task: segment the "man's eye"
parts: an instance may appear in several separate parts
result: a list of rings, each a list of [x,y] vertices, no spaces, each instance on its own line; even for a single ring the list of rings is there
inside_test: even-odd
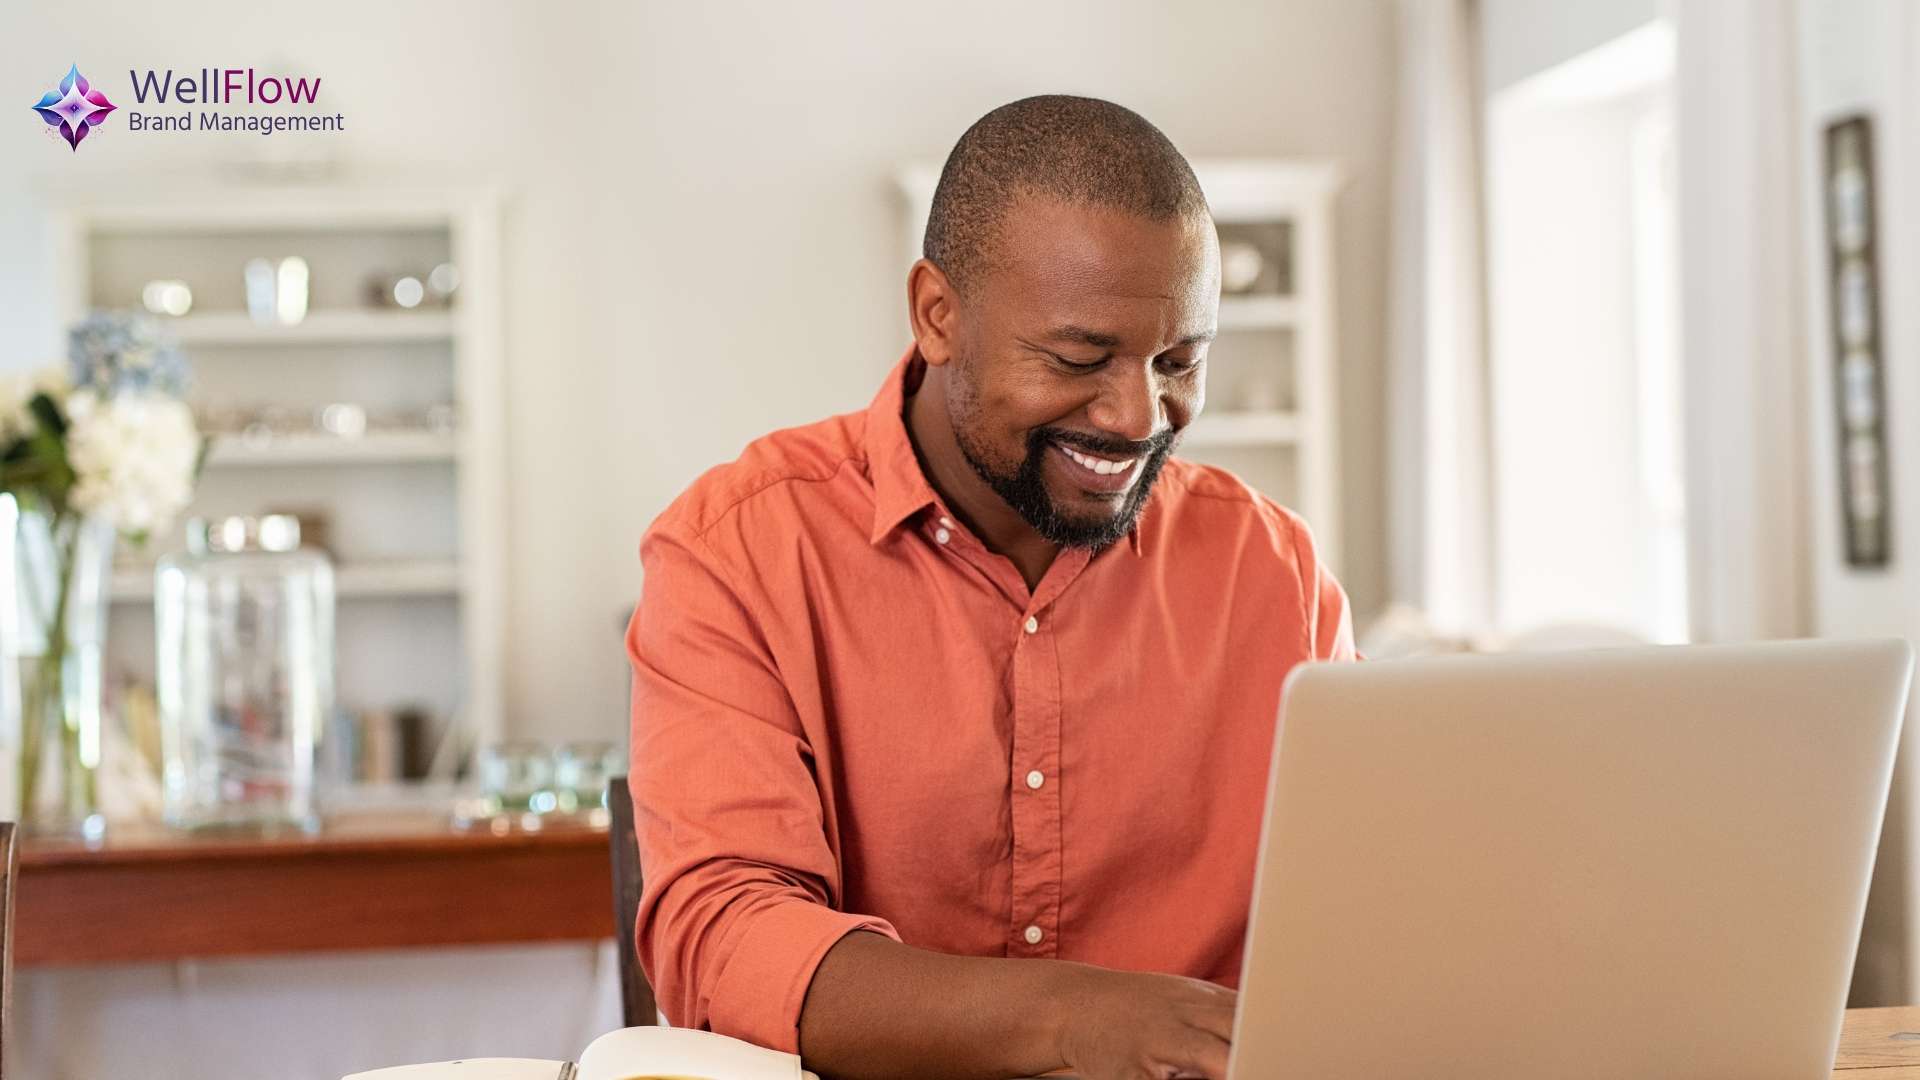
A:
[[[1158,360],[1164,370],[1177,374],[1191,371],[1198,367],[1200,363],[1199,358],[1163,356]]]
[[[1050,354],[1054,360],[1067,369],[1081,371],[1092,371],[1101,366],[1104,360],[1098,359],[1087,361],[1076,360],[1056,354]]]

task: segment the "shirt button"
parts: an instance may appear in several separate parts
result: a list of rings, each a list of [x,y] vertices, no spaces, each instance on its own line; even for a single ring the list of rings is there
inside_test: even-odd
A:
[[[935,538],[938,543],[944,545],[948,543],[950,539],[950,532],[945,528],[939,528],[935,534]]]
[[[1045,779],[1044,774],[1038,770],[1034,770],[1027,773],[1025,779],[1027,786],[1031,789],[1038,789],[1043,786]]]
[[[1030,616],[1026,621],[1024,625],[1025,632],[1031,635],[1037,633],[1039,628],[1039,623],[1036,617]]]
[[[950,529],[953,527],[953,523],[950,518],[943,516],[939,518],[939,524],[943,527]]]
[[[1044,933],[1042,929],[1036,925],[1029,925],[1024,932],[1024,939],[1031,945],[1037,945],[1044,939]]]

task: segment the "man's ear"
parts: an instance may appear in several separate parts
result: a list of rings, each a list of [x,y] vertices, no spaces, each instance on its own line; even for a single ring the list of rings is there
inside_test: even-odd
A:
[[[953,357],[958,320],[959,296],[951,281],[941,269],[929,260],[921,258],[909,270],[907,285],[910,321],[920,356],[931,366],[943,366]]]

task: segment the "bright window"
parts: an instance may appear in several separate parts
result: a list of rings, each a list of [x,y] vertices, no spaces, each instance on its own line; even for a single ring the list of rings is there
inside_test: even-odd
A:
[[[1670,25],[1657,21],[1493,95],[1486,128],[1489,341],[1495,629],[1509,636],[1571,626],[1626,632],[1657,642],[1686,640],[1687,620],[1671,96],[1673,41]]]

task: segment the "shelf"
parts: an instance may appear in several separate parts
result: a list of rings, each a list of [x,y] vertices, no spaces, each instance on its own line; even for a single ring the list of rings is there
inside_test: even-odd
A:
[[[97,308],[137,305],[145,282],[177,278],[192,283],[198,304],[183,316],[154,320],[195,362],[193,395],[211,435],[195,508],[207,515],[292,509],[326,515],[346,562],[334,571],[341,612],[339,696],[350,701],[419,701],[463,744],[482,745],[502,739],[509,628],[505,613],[507,516],[506,359],[501,190],[485,183],[448,187],[390,186],[365,177],[314,184],[144,176],[47,193],[48,274],[58,321],[70,322]],[[292,326],[253,321],[240,271],[250,259],[297,253],[308,259],[313,277],[306,317]],[[148,671],[154,644],[138,613],[153,609],[151,572],[137,571],[111,582],[114,614],[138,626],[112,636],[104,663],[118,670]],[[453,305],[389,306],[364,292],[371,278],[438,265],[443,259],[459,267],[461,288]],[[341,438],[307,421],[317,405],[357,403],[372,421],[359,438]],[[427,418],[426,407],[457,403],[457,431]],[[242,410],[262,421],[244,435]]]
[[[451,313],[444,310],[426,311],[348,309],[311,311],[301,323],[290,325],[257,323],[244,312],[192,314],[162,321],[160,325],[185,345],[243,345],[404,342],[450,340],[455,332]]]
[[[259,442],[242,435],[217,435],[207,458],[208,467],[291,466],[339,464],[373,464],[450,461],[458,457],[459,445],[455,435],[421,431],[375,432],[353,437],[318,434],[278,435]]]
[[[454,596],[460,590],[460,568],[457,562],[449,560],[396,560],[337,565],[335,569],[335,595],[341,599]],[[150,602],[154,592],[154,576],[151,568],[115,569],[110,586],[111,599],[117,603]]]
[[[1223,296],[1220,301],[1218,323],[1220,330],[1271,329],[1290,328],[1298,325],[1300,310],[1298,302],[1292,296]]]
[[[1299,415],[1289,412],[1230,412],[1219,413],[1206,412],[1187,428],[1181,441],[1184,447],[1292,445],[1302,440],[1302,424]]]

